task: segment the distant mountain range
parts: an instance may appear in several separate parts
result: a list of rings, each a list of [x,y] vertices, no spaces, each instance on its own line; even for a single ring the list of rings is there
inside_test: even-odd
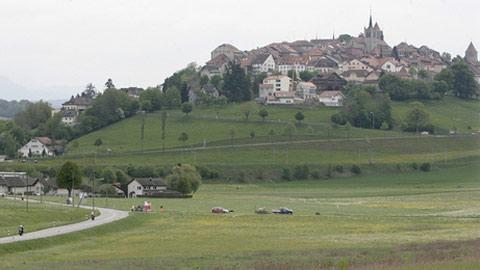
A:
[[[52,99],[52,105],[55,107],[57,104],[59,99],[66,99],[70,98],[70,96],[79,92],[85,87],[83,86],[66,86],[62,85],[56,86],[48,86],[33,88],[26,87],[4,76],[0,76],[0,99],[7,100],[22,100],[37,101],[42,99],[45,100]]]

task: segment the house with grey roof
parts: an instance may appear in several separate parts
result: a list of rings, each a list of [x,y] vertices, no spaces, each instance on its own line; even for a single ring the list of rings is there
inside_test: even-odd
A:
[[[147,196],[154,196],[167,191],[167,185],[162,178],[134,178],[127,184],[128,190],[128,197]]]

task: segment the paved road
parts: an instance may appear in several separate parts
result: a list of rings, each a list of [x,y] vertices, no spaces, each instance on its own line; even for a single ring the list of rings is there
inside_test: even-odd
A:
[[[116,221],[128,217],[128,211],[123,211],[104,208],[96,208],[100,213],[100,215],[96,217],[94,221],[88,220],[81,222],[73,224],[60,226],[46,229],[29,233],[28,232],[28,228],[25,228],[27,232],[22,236],[18,236],[18,235],[0,238],[0,244],[4,244],[9,243],[43,238],[71,233],[92,228],[98,226]],[[80,206],[83,208],[90,209],[90,207],[84,206]],[[50,203],[48,204],[62,205],[64,204]]]

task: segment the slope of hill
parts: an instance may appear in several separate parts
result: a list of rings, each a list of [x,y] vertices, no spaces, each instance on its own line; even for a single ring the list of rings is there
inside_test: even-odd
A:
[[[289,140],[323,139],[357,137],[409,136],[413,135],[395,131],[388,131],[370,130],[353,128],[349,131],[342,127],[332,128],[330,118],[338,109],[319,107],[291,108],[287,107],[265,107],[252,103],[245,103],[226,106],[222,108],[195,108],[191,116],[185,116],[179,111],[169,111],[166,128],[165,145],[166,149],[184,146],[182,142],[177,139],[182,132],[187,132],[189,138],[184,145],[195,146],[227,144],[239,144]],[[136,116],[84,136],[69,144],[69,155],[74,155],[109,149],[114,153],[138,151],[142,149],[141,133],[142,117]],[[447,97],[441,101],[431,101],[425,105],[430,114],[434,125],[446,132],[455,128],[460,132],[469,134],[480,130],[480,102],[459,100],[451,97]],[[145,133],[143,145],[143,150],[157,150],[162,149],[160,113],[155,113],[146,115],[145,122]],[[292,138],[286,138],[285,129],[288,124],[295,121],[294,114],[301,110],[305,115],[305,119],[301,125],[297,127]],[[396,120],[401,120],[410,106],[408,103],[395,102],[393,106],[393,112]],[[266,108],[270,115],[263,121],[258,115],[258,110]],[[95,149],[94,141],[99,138],[105,143],[99,149]],[[250,112],[249,120],[244,119],[246,110]],[[251,132],[255,132],[255,140],[251,137]],[[272,129],[274,136],[268,136]]]

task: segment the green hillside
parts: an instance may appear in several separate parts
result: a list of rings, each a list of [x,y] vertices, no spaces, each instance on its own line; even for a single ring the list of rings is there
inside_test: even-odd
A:
[[[231,143],[231,130],[234,130],[233,143],[240,144],[266,142],[290,140],[285,136],[281,137],[288,123],[295,122],[294,114],[301,110],[305,115],[305,119],[302,125],[297,128],[292,140],[326,139],[336,138],[359,137],[409,136],[412,134],[407,134],[396,131],[383,131],[352,128],[348,130],[342,127],[332,128],[330,118],[338,109],[319,107],[292,108],[271,106],[265,107],[252,103],[243,104],[230,105],[220,108],[195,108],[192,114],[187,117],[179,111],[169,111],[166,130],[165,148],[182,147],[183,143],[178,140],[180,133],[185,132],[190,136],[185,145],[193,145],[202,146],[205,141],[207,146]],[[108,148],[113,153],[140,151],[142,147],[142,143],[140,139],[142,120],[141,116],[136,116],[82,137],[69,144],[68,154],[73,156],[84,153],[105,152]],[[445,100],[428,102],[425,106],[431,115],[434,125],[445,131],[452,130],[455,126],[459,132],[469,133],[480,130],[480,101],[464,101],[446,96]],[[157,150],[162,149],[160,112],[145,116],[145,129],[144,150]],[[394,117],[398,120],[402,119],[409,107],[408,103],[396,103],[393,106]],[[264,123],[258,115],[258,111],[263,108],[268,109],[269,115]],[[94,141],[100,137],[104,143],[99,147],[94,147]],[[250,116],[248,122],[245,118],[244,111],[250,111]],[[268,135],[271,129],[275,134],[271,139]],[[256,139],[250,139],[250,134],[253,130]]]

